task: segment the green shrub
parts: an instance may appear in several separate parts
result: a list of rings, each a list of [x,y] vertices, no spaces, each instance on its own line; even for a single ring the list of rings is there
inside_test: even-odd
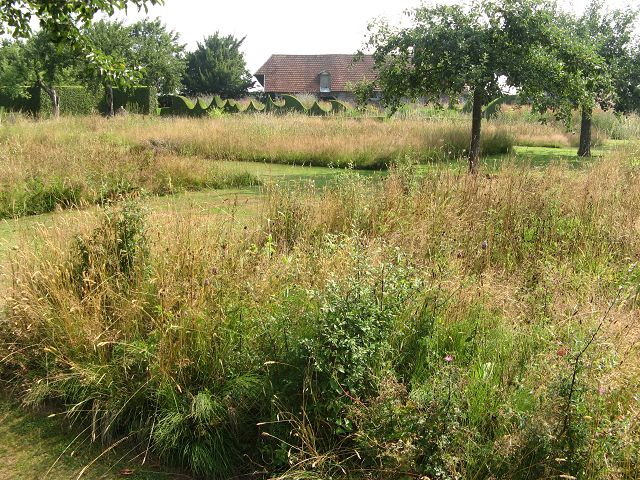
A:
[[[55,88],[59,96],[60,112],[63,115],[89,115],[99,111],[99,107],[103,101],[104,94],[101,89],[97,92],[93,92],[85,87],[79,86],[59,86]],[[40,103],[39,114],[51,115],[52,107],[49,95],[42,91],[40,93]],[[114,106],[115,104],[115,91],[114,93]],[[104,112],[106,110],[102,109],[100,111]]]
[[[25,87],[24,90],[25,95],[15,96],[6,91],[0,86],[0,107],[3,107],[6,111],[21,112],[35,116],[39,110],[40,100],[40,88],[36,87]]]
[[[219,95],[215,95],[213,99],[211,106],[222,110],[226,106],[227,100],[223,100]]]
[[[172,109],[174,115],[185,116],[190,116],[195,106],[188,98],[183,96],[177,95],[169,95],[170,106]]]

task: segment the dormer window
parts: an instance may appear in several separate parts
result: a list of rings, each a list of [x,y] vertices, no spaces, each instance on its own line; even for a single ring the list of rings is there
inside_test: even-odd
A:
[[[331,92],[331,76],[328,71],[324,71],[319,74],[320,92],[323,93],[327,93]]]

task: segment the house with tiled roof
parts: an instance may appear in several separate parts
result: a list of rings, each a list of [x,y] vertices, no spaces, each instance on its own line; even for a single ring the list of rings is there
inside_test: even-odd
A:
[[[350,88],[362,81],[370,81],[375,79],[374,62],[372,55],[366,55],[355,61],[352,54],[330,54],[328,55],[272,55],[267,61],[254,75],[266,93],[275,96],[283,94],[313,94],[321,98],[334,98],[338,100],[354,101],[355,97]]]

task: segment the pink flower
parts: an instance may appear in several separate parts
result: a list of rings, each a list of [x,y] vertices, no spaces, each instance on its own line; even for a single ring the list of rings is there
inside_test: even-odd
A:
[[[606,388],[602,386],[600,386],[598,390],[598,391],[601,396],[605,394],[606,392]]]
[[[451,355],[449,354],[444,357],[444,360],[449,363],[453,361],[454,359],[455,358]]]

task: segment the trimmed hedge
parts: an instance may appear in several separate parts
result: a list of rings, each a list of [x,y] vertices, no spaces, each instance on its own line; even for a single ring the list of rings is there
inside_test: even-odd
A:
[[[282,95],[282,101],[276,103],[267,95],[264,105],[252,98],[246,107],[232,99],[224,100],[217,96],[213,97],[210,103],[198,98],[195,104],[186,97],[177,95],[161,96],[161,102],[164,107],[160,109],[160,115],[165,116],[192,116],[196,117],[208,115],[210,111],[216,109],[230,114],[247,113],[247,114],[264,113],[278,114],[283,113],[300,113],[315,116],[324,116],[348,111],[350,107],[344,103],[336,100],[320,103],[316,101],[308,110],[296,97],[289,95]]]
[[[309,112],[307,110],[304,106],[298,99],[293,96],[289,95],[282,95],[284,102],[284,107],[285,111],[292,112],[301,113],[305,114]]]
[[[252,99],[251,99],[247,107],[244,111],[244,113],[261,113],[265,111],[265,106],[260,104]]]
[[[101,89],[95,91],[82,86],[57,86],[56,91],[60,100],[60,113],[64,115],[86,115],[94,113],[107,113],[107,108],[105,92]],[[116,112],[122,105],[128,112],[148,115],[156,113],[158,105],[157,92],[155,87],[137,87],[127,91],[122,91],[114,88],[114,108]],[[52,111],[52,104],[48,94],[39,87],[32,87],[27,90],[31,96],[14,99],[0,93],[0,105],[8,110],[21,111],[35,115],[49,115]]]
[[[308,111],[309,114],[313,116],[325,116],[332,112],[332,105],[328,103],[328,107],[323,107],[320,103],[316,101]]]
[[[105,102],[105,109],[102,111],[106,111],[106,102],[103,98],[105,93],[92,91],[81,86],[59,86],[55,88],[59,98],[60,110],[61,115],[88,115],[100,111],[99,107],[101,102]],[[52,104],[49,95],[41,89],[37,89],[39,100],[39,107],[36,113],[41,114],[49,115],[52,111]],[[114,92],[114,104],[115,102],[115,90]]]
[[[114,89],[114,109],[117,111],[122,105],[128,112],[146,115],[155,114],[158,104],[157,88],[153,87],[141,86],[125,91]],[[106,113],[106,101],[105,103],[105,110],[100,110]]]
[[[223,111],[226,113],[240,113],[242,110],[240,106],[236,101],[230,99],[228,100],[227,100],[225,106],[224,104]]]
[[[278,104],[274,102],[271,96],[267,95],[266,101],[265,104],[265,111],[268,113],[277,113],[281,111],[282,104]]]

